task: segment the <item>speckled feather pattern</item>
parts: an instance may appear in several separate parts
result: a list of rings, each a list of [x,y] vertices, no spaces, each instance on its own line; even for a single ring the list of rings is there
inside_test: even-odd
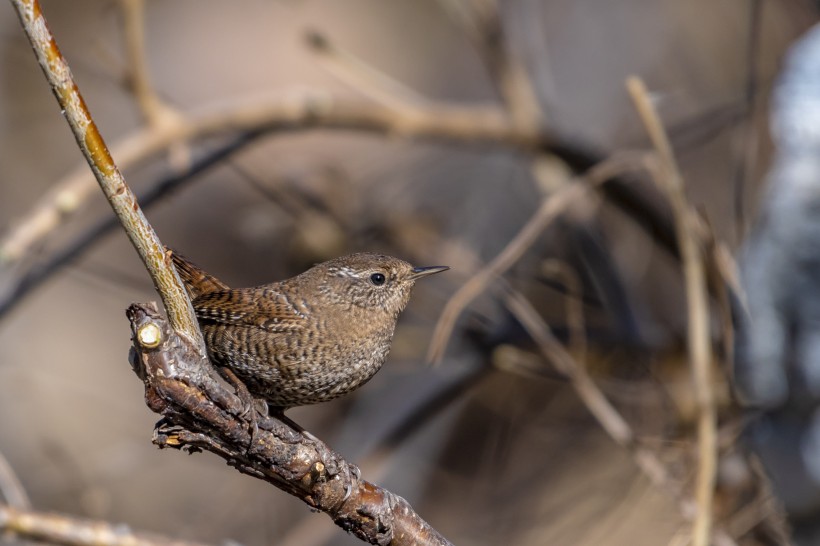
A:
[[[363,253],[346,256],[322,263],[293,278],[253,288],[232,289],[173,252],[173,260],[190,295],[211,357],[215,364],[230,368],[245,384],[251,393],[266,400],[271,406],[285,408],[327,401],[352,391],[367,382],[382,366],[388,355],[397,318],[408,302],[415,280],[412,265],[399,259],[376,254]],[[377,285],[371,280],[374,274],[384,274],[385,284]]]

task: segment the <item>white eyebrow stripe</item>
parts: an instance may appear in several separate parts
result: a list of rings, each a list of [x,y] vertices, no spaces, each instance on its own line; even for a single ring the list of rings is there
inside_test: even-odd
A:
[[[339,267],[336,271],[337,276],[356,278],[360,277],[357,271],[347,266],[342,266],[344,267]]]

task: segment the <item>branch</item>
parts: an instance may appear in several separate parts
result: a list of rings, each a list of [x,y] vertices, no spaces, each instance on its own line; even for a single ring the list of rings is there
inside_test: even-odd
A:
[[[463,28],[467,36],[477,49],[502,100],[516,127],[536,134],[541,132],[545,117],[526,67],[519,57],[514,52],[502,17],[500,0],[440,0],[443,7]]]
[[[487,266],[480,270],[461,286],[457,292],[447,302],[435,327],[427,357],[428,361],[436,363],[442,359],[456,322],[462,311],[494,281],[516,263],[549,225],[572,203],[582,199],[589,190],[589,186],[597,186],[636,166],[633,156],[614,156],[591,169],[589,173],[574,183],[566,185],[546,198],[527,223],[496,257]],[[537,164],[534,175],[538,176]]]
[[[0,452],[0,493],[7,504],[15,508],[26,509],[30,508],[31,504],[29,497],[19,478],[4,455]]]
[[[692,546],[708,546],[711,533],[713,504],[717,469],[717,418],[711,377],[712,357],[709,324],[709,304],[702,250],[693,221],[694,215],[689,206],[684,191],[683,181],[668,138],[658,115],[653,106],[643,81],[631,76],[627,81],[627,88],[657,152],[657,161],[647,160],[647,166],[657,184],[666,194],[672,207],[681,256],[688,311],[688,347],[692,371],[694,393],[698,408],[697,433],[699,462],[696,477],[695,494],[698,510],[693,526]]]
[[[199,331],[193,309],[175,269],[166,258],[163,245],[143,214],[134,195],[129,188],[113,160],[104,141],[95,124],[74,80],[67,62],[62,55],[42,13],[38,0],[11,0],[40,65],[53,91],[79,146],[89,165],[99,185],[119,219],[148,271],[162,299],[170,321],[175,330],[189,339],[204,351],[204,342]]]
[[[186,114],[176,118],[167,118],[165,123],[144,127],[116,144],[111,150],[123,169],[140,165],[150,158],[180,142],[239,132],[264,130],[272,133],[296,130],[322,129],[359,131],[410,138],[452,141],[467,144],[491,143],[528,149],[548,146],[549,138],[544,135],[539,139],[512,126],[502,110],[492,106],[463,106],[436,104],[421,108],[391,108],[362,99],[336,96],[320,90],[280,94],[263,99],[243,100],[234,105],[196,114]],[[94,179],[84,167],[60,181],[40,201],[0,242],[0,263],[12,263],[21,259],[25,253],[77,212],[96,190]]]
[[[147,405],[154,411],[164,416],[155,429],[154,441],[158,446],[190,451],[206,450],[216,454],[243,473],[266,481],[300,499],[314,509],[328,514],[338,526],[369,543],[399,546],[415,544],[444,546],[451,544],[415,513],[407,501],[359,477],[358,470],[318,440],[289,428],[282,421],[258,417],[256,431],[239,398],[224,387],[215,375],[212,365],[185,339],[177,335],[159,315],[154,304],[134,304],[128,309],[133,335],[132,367],[145,384]]]
[[[69,546],[203,546],[199,543],[175,540],[147,534],[133,533],[126,525],[117,525],[101,521],[86,520],[55,514],[49,514],[13,508],[0,503],[0,533],[10,533],[19,538]]]
[[[663,462],[649,449],[639,443],[631,426],[612,404],[590,376],[583,363],[578,363],[554,337],[544,320],[526,299],[519,293],[508,289],[508,296],[505,302],[508,308],[527,331],[537,345],[543,356],[553,364],[557,370],[566,376],[578,396],[608,435],[617,443],[630,452],[637,466],[647,477],[653,485],[669,494],[676,500],[682,517],[688,521],[699,521],[702,510],[696,507],[695,502],[684,494],[682,487],[672,479]],[[709,529],[717,546],[736,546],[735,540],[723,529]]]
[[[103,236],[120,225],[116,217],[107,215],[98,220],[75,238],[55,251],[50,253],[47,258],[37,263],[20,276],[14,279],[9,289],[0,299],[0,323],[10,311],[23,301],[26,295],[37,288],[58,271],[77,260]],[[259,138],[260,132],[242,134],[216,148],[205,156],[195,161],[185,173],[167,176],[156,181],[138,197],[143,207],[146,211],[174,191],[195,180],[198,175],[220,163]]]

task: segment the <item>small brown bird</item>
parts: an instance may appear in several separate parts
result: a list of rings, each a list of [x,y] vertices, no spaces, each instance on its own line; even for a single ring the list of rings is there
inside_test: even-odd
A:
[[[327,401],[348,393],[366,383],[382,366],[388,354],[397,318],[407,304],[416,279],[450,269],[444,266],[415,267],[397,258],[371,253],[352,254],[321,263],[293,278],[257,287],[232,289],[176,253],[170,251],[177,270],[191,298],[212,361],[235,372],[253,396],[263,398],[277,413],[291,407]]]

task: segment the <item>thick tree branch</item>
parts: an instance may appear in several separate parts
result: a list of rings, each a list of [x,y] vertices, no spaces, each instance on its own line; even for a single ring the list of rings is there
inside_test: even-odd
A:
[[[241,400],[218,381],[213,368],[185,339],[178,336],[160,316],[154,304],[133,304],[128,311],[133,333],[132,366],[146,386],[146,402],[152,410],[164,416],[155,429],[154,442],[158,445],[187,451],[204,450],[217,454],[241,472],[266,481],[302,500],[312,508],[327,513],[338,526],[371,544],[410,545],[448,545],[448,541],[417,515],[404,499],[360,478],[358,470],[320,441],[289,428],[278,420],[258,417],[256,431]]]

